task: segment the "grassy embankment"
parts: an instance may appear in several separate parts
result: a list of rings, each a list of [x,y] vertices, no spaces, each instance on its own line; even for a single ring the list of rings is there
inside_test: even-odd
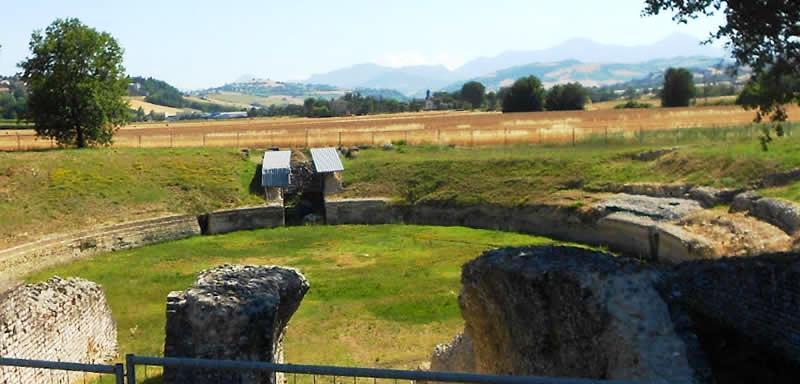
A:
[[[295,363],[309,363],[413,368],[428,359],[435,344],[448,341],[463,328],[457,301],[461,265],[487,249],[503,245],[523,245],[549,243],[546,239],[525,235],[454,227],[384,226],[297,227],[241,232],[220,236],[200,237],[110,254],[46,270],[29,277],[28,281],[40,281],[54,275],[82,277],[103,284],[117,323],[120,352],[156,355],[163,354],[165,297],[169,291],[187,289],[200,270],[225,263],[275,264],[299,268],[310,281],[311,288],[289,326],[286,341],[286,360]]]
[[[348,189],[344,196],[386,196],[409,202],[435,200],[465,203],[488,202],[511,205],[551,198],[557,191],[591,190],[608,183],[645,182],[687,182],[715,186],[735,187],[744,186],[768,173],[800,167],[800,137],[790,137],[773,141],[768,152],[762,152],[756,139],[745,138],[731,141],[696,139],[700,131],[683,130],[679,151],[650,162],[635,161],[629,156],[643,150],[674,145],[671,137],[648,137],[644,145],[587,144],[575,146],[520,146],[482,148],[420,147],[401,146],[387,151],[377,149],[362,151],[358,159],[346,160],[345,182]],[[250,188],[260,156],[244,162],[235,149],[214,148],[198,149],[117,149],[69,150],[16,153],[0,153],[0,245],[30,240],[38,234],[68,231],[97,223],[122,221],[168,213],[198,213],[221,208],[262,203],[258,189]],[[800,201],[800,183],[768,190],[767,194]]]
[[[152,217],[168,213],[199,213],[223,207],[263,203],[259,195],[250,193],[249,186],[256,169],[255,164],[241,160],[236,150],[208,148],[204,149],[121,149],[63,150],[17,153],[0,153],[0,245],[35,239],[36,234],[60,232],[76,229],[103,222],[119,222],[137,218]]]

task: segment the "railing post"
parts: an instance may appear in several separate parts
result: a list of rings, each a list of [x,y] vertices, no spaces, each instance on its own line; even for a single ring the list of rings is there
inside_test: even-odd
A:
[[[204,133],[203,134],[203,147],[207,146],[206,145],[206,135],[208,134]]]
[[[127,384],[136,384],[135,364],[133,361],[134,354],[127,354],[126,356],[126,360]]]
[[[574,146],[576,145],[575,128],[573,125],[572,130],[572,145]]]
[[[138,147],[141,148],[142,144],[142,135],[140,135],[142,134],[138,135]]]
[[[19,133],[16,134],[17,142],[17,150],[20,151],[21,151],[21,141]]]
[[[118,363],[114,365],[115,384],[125,384],[125,377],[124,366],[122,363]]]

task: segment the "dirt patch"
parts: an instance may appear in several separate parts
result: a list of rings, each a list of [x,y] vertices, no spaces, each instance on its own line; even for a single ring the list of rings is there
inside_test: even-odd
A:
[[[748,256],[789,250],[792,246],[792,238],[779,228],[775,226],[746,215],[742,213],[728,213],[717,211],[710,210],[694,213],[675,223],[689,232],[697,234],[710,239],[716,255],[727,256]]]

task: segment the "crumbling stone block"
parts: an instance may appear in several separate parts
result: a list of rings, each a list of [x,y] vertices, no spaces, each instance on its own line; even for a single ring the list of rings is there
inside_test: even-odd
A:
[[[476,370],[483,373],[577,377],[599,379],[624,379],[650,383],[691,383],[703,381],[703,373],[695,368],[698,355],[675,329],[667,303],[662,299],[656,287],[661,275],[658,271],[635,262],[616,259],[611,255],[580,248],[548,246],[544,247],[508,248],[493,250],[466,264],[462,271],[462,289],[459,300],[465,323],[465,331],[472,339]]]
[[[201,272],[193,286],[183,292],[172,292],[167,296],[165,356],[274,362],[283,362],[282,343],[285,327],[309,288],[308,280],[295,269],[273,266],[224,265]],[[282,382],[281,376],[262,372],[241,372],[179,368],[165,368],[163,382],[167,384],[190,383],[198,384],[229,383],[260,384]]]

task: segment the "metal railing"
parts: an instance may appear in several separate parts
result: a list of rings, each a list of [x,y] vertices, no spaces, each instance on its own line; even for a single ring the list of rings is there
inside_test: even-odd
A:
[[[50,383],[67,384],[80,382],[80,377],[71,374],[83,374],[83,383],[87,382],[87,375],[113,376],[108,382],[116,384],[128,384],[161,382],[159,377],[145,377],[145,381],[138,381],[137,368],[147,373],[146,367],[157,367],[163,369],[171,384],[208,383],[230,384],[246,382],[253,383],[297,384],[302,382],[320,384],[398,383],[403,380],[412,383],[425,382],[487,384],[633,384],[628,381],[601,380],[532,376],[518,376],[429,371],[311,365],[282,364],[252,361],[221,360],[166,357],[147,357],[128,354],[125,362],[112,365],[52,361],[12,358],[0,358],[0,372],[13,368],[64,371],[59,375],[30,375],[6,376],[3,382],[24,384],[35,383]],[[92,377],[88,379],[95,384],[104,382],[102,376]],[[298,382],[298,375],[304,376]]]
[[[346,367],[334,366],[283,364],[248,361],[222,360],[164,357],[146,357],[130,354],[126,356],[127,384],[137,384],[137,366],[156,366],[165,369],[165,377],[168,369],[172,369],[171,376],[182,377],[188,383],[197,380],[195,374],[204,376],[203,382],[215,383],[264,382],[262,381],[242,381],[242,375],[252,375],[248,377],[271,377],[271,383],[297,383],[297,375],[306,375],[306,383],[337,383],[337,378],[341,384],[349,382],[356,384],[366,382],[376,384],[379,380],[388,380],[396,384],[399,380],[414,382],[442,382],[455,383],[496,384],[618,384],[632,383],[625,381],[607,381],[573,378],[565,378],[530,376],[515,376],[409,370]],[[284,375],[294,375],[292,381]],[[172,381],[180,384],[185,381]]]
[[[7,380],[2,382],[27,383],[71,383],[80,379],[79,375],[83,374],[84,382],[86,381],[86,375],[101,375],[99,382],[102,382],[102,375],[113,377],[113,381],[108,381],[117,384],[124,384],[125,373],[123,364],[110,365],[52,361],[11,358],[4,358],[0,357],[0,377]],[[33,370],[40,369],[39,375],[32,372],[25,372],[17,371],[16,375],[13,373],[3,372],[13,367]],[[49,371],[45,375],[44,371]],[[59,371],[59,373],[53,373]]]

